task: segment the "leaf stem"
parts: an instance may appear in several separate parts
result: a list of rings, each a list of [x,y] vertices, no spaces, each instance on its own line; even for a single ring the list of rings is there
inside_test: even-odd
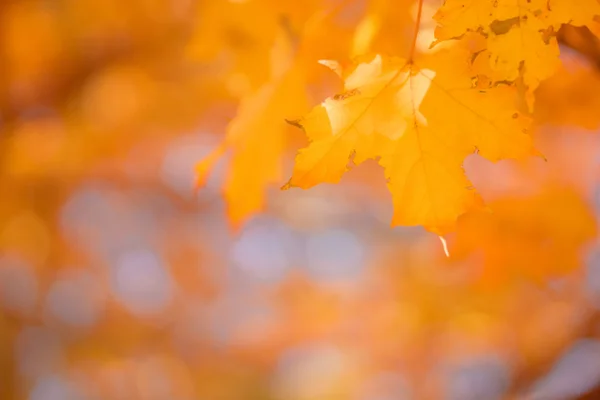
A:
[[[423,4],[424,0],[418,0],[418,7],[417,12],[414,32],[412,41],[408,57],[408,62],[412,64],[416,47],[417,40],[419,32],[422,14]]]

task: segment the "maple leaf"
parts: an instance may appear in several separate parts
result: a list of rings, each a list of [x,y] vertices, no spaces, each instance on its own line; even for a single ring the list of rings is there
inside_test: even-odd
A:
[[[412,17],[410,11],[411,6],[416,4],[414,0],[369,0],[367,4],[367,9],[364,16],[357,25],[353,41],[352,54],[359,56],[367,53],[371,51],[382,54],[403,54],[409,50],[412,31]]]
[[[492,203],[493,213],[481,212],[469,213],[461,217],[457,225],[456,238],[450,249],[451,259],[462,259],[469,255],[479,254],[483,259],[477,259],[477,266],[482,269],[479,279],[480,284],[496,286],[515,276],[526,276],[537,281],[542,281],[550,276],[562,274],[577,268],[581,263],[579,248],[596,235],[597,227],[593,213],[577,192],[570,188],[554,184],[545,186],[538,194],[527,197],[511,197],[498,199]]]
[[[223,193],[228,206],[229,221],[235,228],[249,216],[264,209],[264,191],[268,185],[280,182],[281,176],[281,160],[285,147],[285,133],[290,127],[285,121],[286,117],[303,111],[306,106],[306,98],[302,65],[294,60],[289,48],[279,48],[276,53],[273,69],[273,78],[257,90],[242,99],[237,115],[228,126],[224,142],[207,157],[197,164],[196,169],[198,187],[204,184],[208,174],[221,156],[227,151],[231,151],[231,157],[223,186]]]
[[[532,94],[541,81],[551,76],[560,64],[559,59],[559,48],[555,34],[564,23],[579,26],[592,24],[594,15],[600,15],[600,3],[596,0],[586,0],[576,3],[570,0],[498,0],[492,1],[470,0],[446,0],[433,17],[438,23],[435,33],[438,42],[459,38],[468,32],[479,32],[488,38],[488,47],[480,56],[488,60],[492,75],[496,81],[508,80],[513,81],[522,75],[524,83],[528,88],[528,100],[532,105]]]
[[[274,39],[280,28],[278,21],[272,10],[265,7],[265,0],[244,2],[216,1],[200,2],[197,11],[197,20],[191,33],[191,40],[187,43],[186,50],[189,57],[194,60],[218,62],[220,69],[231,74],[242,73],[251,89],[255,89],[269,79],[268,55]],[[260,25],[260,29],[255,28]]]
[[[541,84],[536,93],[536,107],[534,116],[539,123],[549,123],[557,125],[576,125],[590,130],[597,129],[600,124],[600,116],[597,112],[600,108],[600,76],[595,68],[586,65],[571,63],[562,67],[550,78]]]
[[[272,0],[232,1],[222,0],[200,2],[197,8],[196,22],[193,27],[192,36],[186,47],[187,56],[194,60],[215,63],[226,79],[234,79],[245,84],[250,91],[255,91],[270,78],[269,67],[269,53],[283,27],[289,35],[294,35],[301,31],[304,25],[322,6],[319,0],[304,0],[302,4]]]
[[[482,202],[463,172],[462,163],[467,155],[479,149],[481,155],[492,160],[535,154],[530,139],[525,130],[530,121],[515,109],[516,90],[507,86],[479,90],[473,88],[469,51],[457,47],[420,58],[418,67],[414,61],[377,56],[370,61],[361,63],[345,78],[345,92],[329,98],[298,122],[304,129],[311,143],[298,153],[292,177],[283,188],[297,187],[308,188],[320,183],[337,183],[348,169],[348,161],[358,164],[369,158],[377,159],[384,168],[394,205],[393,225],[424,225],[427,229],[440,233],[451,229],[459,215],[470,209],[481,207]]]

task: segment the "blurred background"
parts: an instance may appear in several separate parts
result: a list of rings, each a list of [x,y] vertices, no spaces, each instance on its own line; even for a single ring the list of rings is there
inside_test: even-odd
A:
[[[419,228],[390,228],[392,209],[383,174],[374,161],[355,169],[338,185],[324,185],[308,190],[278,190],[290,174],[294,153],[305,141],[299,128],[286,126],[279,181],[265,187],[264,207],[234,227],[222,191],[232,173],[230,153],[214,164],[202,189],[195,190],[195,165],[221,145],[239,106],[270,82],[270,55],[280,28],[306,45],[307,103],[313,105],[335,92],[340,82],[316,60],[341,59],[367,51],[402,51],[413,13],[410,1],[312,0],[283,4],[274,0],[3,0],[0,11],[0,399],[61,400],[217,400],[598,399],[600,379],[600,251],[595,234],[600,209],[598,124],[600,120],[600,87],[593,30],[562,36],[563,67],[536,91],[535,140],[546,159],[491,163],[475,155],[465,161],[466,172],[496,213],[462,217],[457,233],[446,237],[450,254],[446,257],[440,238]],[[428,47],[432,22],[423,18],[422,48]],[[324,15],[310,35],[297,34],[318,14]],[[430,17],[440,2],[426,2],[425,14]]]

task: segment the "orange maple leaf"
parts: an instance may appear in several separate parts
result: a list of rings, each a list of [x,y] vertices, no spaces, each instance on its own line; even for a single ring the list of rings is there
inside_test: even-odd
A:
[[[348,161],[358,164],[369,158],[379,159],[379,163],[384,167],[394,205],[393,225],[423,225],[429,230],[440,233],[452,229],[457,217],[468,210],[481,207],[482,202],[463,172],[462,163],[467,155],[477,150],[485,157],[491,160],[535,154],[530,138],[525,132],[530,120],[515,109],[516,89],[507,86],[491,88],[484,90],[473,88],[469,51],[456,47],[422,57],[415,62],[397,58],[386,58],[379,55],[367,62],[360,63],[345,79],[345,92],[327,99],[300,121],[311,142],[309,146],[299,151],[292,177],[283,189],[294,186],[308,188],[322,182],[336,183],[348,169]]]
[[[589,129],[597,129],[600,124],[600,116],[597,112],[600,108],[600,75],[595,67],[572,61],[569,66],[560,68],[553,76],[541,84],[536,93],[536,106],[534,115],[539,123],[549,123],[559,125],[574,125]]]
[[[596,0],[586,0],[575,2],[571,0],[502,0],[493,2],[476,0],[446,0],[433,17],[438,23],[435,33],[438,42],[459,38],[469,32],[479,32],[487,38],[487,48],[479,57],[487,60],[489,64],[486,73],[493,77],[495,81],[516,80],[520,75],[528,89],[528,100],[531,108],[533,102],[533,92],[541,81],[551,76],[560,64],[559,57],[559,47],[555,35],[559,28],[564,24],[570,24],[576,26],[591,25],[595,15],[600,15],[600,3]]]
[[[413,29],[413,19],[410,12],[411,6],[416,5],[415,0],[369,0],[366,6],[366,12],[357,25],[353,40],[352,54],[356,56],[366,54],[370,51],[383,54],[403,54],[407,52],[411,44],[410,40]]]
[[[285,149],[285,133],[290,127],[286,122],[285,118],[302,112],[306,106],[306,100],[304,72],[301,64],[295,62],[289,43],[282,37],[274,53],[273,78],[257,90],[242,99],[237,115],[228,126],[225,139],[210,155],[198,163],[196,167],[198,187],[203,185],[208,174],[220,157],[227,151],[231,151],[231,158],[223,187],[223,193],[228,206],[229,222],[235,227],[239,226],[247,217],[263,209],[265,201],[264,191],[268,185],[280,182],[282,157]]]
[[[523,276],[538,281],[573,270],[581,264],[580,249],[582,245],[594,237],[597,229],[595,219],[589,207],[573,189],[555,185],[546,187],[539,193],[533,196],[520,198],[502,198],[491,203],[494,213],[470,213],[463,216],[457,225],[456,238],[450,249],[451,259],[460,259],[470,255],[480,254],[482,258],[477,260],[477,265],[482,267],[479,283],[497,286],[511,278]]]

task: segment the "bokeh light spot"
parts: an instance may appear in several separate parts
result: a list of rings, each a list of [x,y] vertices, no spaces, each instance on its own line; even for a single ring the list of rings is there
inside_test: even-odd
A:
[[[30,314],[35,308],[37,297],[38,284],[36,276],[32,266],[20,258],[14,255],[2,255],[0,258],[0,302],[3,308],[8,311],[16,312],[22,315]]]
[[[364,246],[352,232],[344,230],[334,229],[313,235],[308,238],[306,250],[307,260],[307,268],[312,277],[317,280],[330,281],[355,281],[359,279],[365,266],[365,254]]]
[[[173,285],[172,280],[165,266],[154,252],[144,249],[126,251],[118,258],[112,268],[112,286],[114,294],[130,311],[140,316],[152,315],[163,311],[173,298]]]

